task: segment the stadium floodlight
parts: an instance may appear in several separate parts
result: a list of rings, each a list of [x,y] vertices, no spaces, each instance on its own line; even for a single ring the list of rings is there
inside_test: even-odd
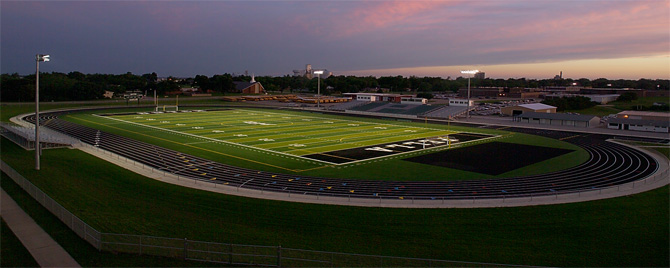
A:
[[[317,74],[318,79],[318,83],[317,88],[318,86],[317,95],[317,108],[320,108],[320,75],[324,73],[324,71],[322,70],[316,70],[312,73]]]
[[[36,60],[38,61],[42,61],[46,62],[50,61],[50,55],[38,54],[37,55]]]
[[[35,163],[35,169],[40,171],[40,161],[41,149],[39,135],[39,103],[39,62],[41,61],[46,62],[50,61],[50,55],[42,54],[37,54],[35,60],[36,58],[36,83],[35,106]]]
[[[470,99],[471,97],[470,84],[471,75],[473,75],[479,72],[479,70],[461,70],[461,73],[464,74],[469,74],[470,76],[468,76],[468,81],[467,100],[468,104],[467,102],[466,118],[469,118],[470,116]]]

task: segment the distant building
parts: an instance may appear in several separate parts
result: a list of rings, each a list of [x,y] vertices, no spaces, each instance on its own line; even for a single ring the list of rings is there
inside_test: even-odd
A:
[[[559,75],[555,75],[554,78],[554,80],[562,80],[562,72],[561,70]]]
[[[470,100],[470,105],[468,105],[468,101],[467,99],[463,99],[449,98],[449,102],[448,105],[451,106],[474,107],[474,101],[472,100]]]
[[[401,104],[411,104],[418,105],[427,104],[427,101],[429,101],[425,98],[404,97],[402,97],[401,100]]]
[[[670,121],[670,113],[659,112],[641,111],[622,111],[617,114],[615,118],[626,119],[648,120],[669,121]]]
[[[255,81],[255,78],[253,74],[250,82],[244,82],[238,81],[232,82],[235,84],[235,88],[237,92],[245,94],[262,94],[266,93],[264,87],[262,86],[260,82]]]
[[[484,79],[486,78],[485,73],[486,72],[478,72],[474,74],[473,78],[476,79]]]
[[[607,128],[611,129],[628,130],[654,132],[666,133],[670,132],[670,121],[664,120],[652,120],[632,119],[616,118],[612,118],[607,121]]]
[[[540,103],[534,103],[530,104],[523,104],[514,106],[504,107],[501,108],[501,114],[511,116],[516,116],[525,113],[529,112],[542,113],[556,113],[557,107]]]
[[[590,115],[582,115],[558,113],[547,113],[529,112],[525,112],[521,114],[514,117],[514,121],[523,123],[547,125],[565,126],[584,127],[595,127],[599,126],[600,122],[600,118],[596,116]]]
[[[578,92],[582,90],[583,88],[579,86],[556,86],[554,87],[546,87],[545,86],[544,91],[553,92]]]
[[[581,94],[599,94],[603,95],[610,94],[621,94],[629,92],[635,93],[638,97],[646,97],[646,94],[647,90],[640,89],[622,88],[581,88],[580,91]]]
[[[596,102],[602,104],[606,104],[610,102],[614,101],[621,95],[615,94],[595,94],[591,95],[585,94],[548,94],[550,95],[545,95],[545,99],[550,99],[566,97],[574,97],[579,96],[589,98],[592,102]]]
[[[413,95],[389,94],[381,93],[344,93],[344,95],[350,97],[354,100],[373,102],[389,102],[400,103],[403,98],[414,98]]]
[[[297,77],[302,76],[307,77],[305,78],[311,79],[318,76],[314,74],[315,69],[312,68],[311,64],[306,64],[306,65],[305,69],[299,70],[298,69],[294,70],[293,71],[293,76]],[[324,71],[320,78],[325,78],[329,77],[333,75],[333,73],[325,69],[322,70]]]
[[[616,115],[616,118],[610,118],[607,122],[607,128],[612,129],[627,130],[668,133],[669,132],[670,126],[670,113],[643,111],[622,111]]]

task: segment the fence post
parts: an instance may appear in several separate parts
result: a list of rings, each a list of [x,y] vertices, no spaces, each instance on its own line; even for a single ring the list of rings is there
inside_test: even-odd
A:
[[[188,255],[187,254],[188,242],[187,238],[184,238],[184,248],[183,259],[186,260]]]
[[[229,265],[232,265],[232,258],[233,248],[232,244],[229,244]]]
[[[139,255],[142,255],[142,249],[143,243],[142,238],[143,238],[142,234],[139,238]]]
[[[278,246],[277,249],[277,267],[281,267],[281,246]]]

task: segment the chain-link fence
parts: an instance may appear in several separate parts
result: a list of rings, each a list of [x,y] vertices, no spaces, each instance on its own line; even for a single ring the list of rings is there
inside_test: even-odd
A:
[[[6,174],[25,191],[39,203],[57,217],[80,237],[92,245],[97,249],[100,250],[101,246],[101,233],[87,224],[62,206],[8,165],[4,161],[0,161],[0,169]]]

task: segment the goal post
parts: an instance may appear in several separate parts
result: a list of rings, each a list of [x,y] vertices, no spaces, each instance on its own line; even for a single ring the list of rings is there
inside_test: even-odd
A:
[[[161,111],[166,112],[164,111],[169,111],[173,108],[174,110],[172,111],[179,111],[179,95],[176,96],[176,101],[174,105],[169,104],[163,105],[159,105],[158,103],[158,99],[156,98],[156,94],[154,90],[154,104],[156,105],[155,110],[155,112]]]
[[[452,143],[456,142],[460,141],[459,140],[452,137],[449,137],[449,135],[445,135],[441,136],[438,136],[428,137],[421,140],[423,144],[423,149],[425,149],[426,145],[433,146],[446,146],[450,147]]]
[[[179,111],[179,106],[177,105],[164,105],[160,106],[156,106],[155,109],[156,112],[161,111],[165,112],[166,111]]]

